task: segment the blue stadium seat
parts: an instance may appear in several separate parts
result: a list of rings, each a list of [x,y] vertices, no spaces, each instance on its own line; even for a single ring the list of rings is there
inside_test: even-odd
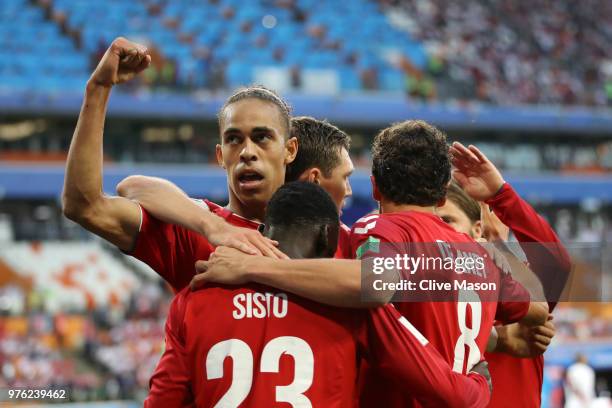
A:
[[[240,61],[234,61],[227,65],[226,76],[226,82],[229,87],[234,88],[241,86],[246,85],[250,83],[252,79],[252,72],[251,67],[247,65]]]
[[[404,73],[398,70],[392,69],[386,69],[379,73],[379,84],[381,89],[391,91],[403,91],[406,87],[406,77]]]
[[[353,91],[360,90],[362,87],[361,80],[355,69],[347,67],[342,68],[338,69],[340,80],[341,89],[345,91]]]
[[[212,51],[212,64],[228,63],[226,75],[228,86],[232,87],[250,82],[253,65],[279,65],[273,56],[276,49],[283,50],[282,65],[319,69],[339,69],[342,89],[357,90],[362,86],[357,72],[361,69],[373,67],[379,71],[381,89],[397,89],[404,77],[379,57],[381,49],[390,48],[398,50],[420,68],[427,64],[427,55],[422,45],[390,25],[385,15],[381,13],[377,2],[369,0],[355,0],[340,2],[333,0],[297,0],[298,7],[307,11],[316,9],[317,13],[309,13],[305,22],[295,22],[292,11],[281,7],[270,1],[246,2],[239,0],[219,0],[216,4],[200,0],[174,0],[170,2],[110,0],[99,2],[87,0],[53,0],[53,8],[67,15],[70,28],[81,29],[82,47],[77,50],[72,39],[62,35],[57,24],[45,20],[43,10],[26,0],[3,0],[0,10],[0,72],[8,74],[41,75],[39,67],[43,68],[45,78],[37,79],[41,89],[54,90],[58,88],[57,78],[84,78],[89,74],[91,57],[121,34],[133,39],[152,42],[165,55],[180,60],[178,79],[182,84],[193,84],[195,76],[203,84],[204,70],[193,58],[194,48],[205,46]],[[317,24],[325,26],[327,30],[324,41],[308,36],[308,28]],[[264,27],[261,20],[266,14],[276,17],[276,25],[272,28]],[[355,67],[343,65],[350,54],[357,54],[359,58]],[[154,3],[160,5],[161,14],[150,15],[146,7]],[[187,44],[179,42],[180,34],[193,34],[194,42]],[[340,50],[327,50],[324,44],[330,41],[339,41]],[[230,19],[221,15],[228,6],[234,8],[234,16]],[[243,22],[251,22],[252,28],[247,34],[240,29]],[[173,18],[179,23],[177,28],[167,27],[164,23]],[[267,44],[262,47],[255,40],[262,35],[267,38]],[[82,80],[70,79],[70,86],[80,85]],[[50,57],[42,60],[37,56],[42,52]],[[17,45],[13,38],[20,38]]]

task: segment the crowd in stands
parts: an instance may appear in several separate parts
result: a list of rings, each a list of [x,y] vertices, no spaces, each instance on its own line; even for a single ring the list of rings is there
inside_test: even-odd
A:
[[[124,312],[115,315],[107,308],[68,313],[53,313],[44,309],[34,310],[28,305],[28,310],[15,316],[0,309],[0,388],[43,388],[66,389],[68,401],[76,401],[126,399],[142,399],[146,394],[149,378],[161,354],[163,346],[163,327],[169,302],[169,292],[150,282],[134,293]],[[0,299],[4,298],[6,291],[0,287]]]
[[[513,0],[455,2],[450,0],[356,0],[349,2],[302,0],[264,0],[246,3],[235,0],[171,1],[146,0],[141,2],[68,0],[6,0],[0,7],[0,22],[7,39],[16,35],[23,38],[28,47],[17,47],[9,41],[1,42],[5,51],[0,52],[1,89],[79,90],[113,37],[124,35],[149,46],[153,59],[151,69],[122,90],[164,89],[168,90],[227,89],[272,77],[280,91],[330,92],[381,90],[403,92],[422,100],[477,100],[501,105],[537,104],[603,106],[612,103],[612,62],[608,50],[612,34],[612,8],[606,0],[573,1],[569,0],[524,2]],[[41,50],[50,56],[41,66],[34,53]],[[93,15],[97,24],[90,24]]]
[[[102,309],[83,314],[51,314],[42,310],[32,311],[16,316],[0,316],[0,387],[5,388],[17,387],[67,389],[70,401],[82,401],[104,399],[143,399],[147,392],[149,379],[163,349],[163,327],[170,298],[170,293],[154,285],[145,285],[141,291],[135,292],[125,313],[118,316],[109,316],[108,310]],[[560,304],[555,313],[555,322],[557,333],[555,341],[557,345],[579,341],[609,341],[612,337],[612,319],[603,315],[595,315],[586,308]],[[5,294],[0,288],[0,299]]]
[[[560,304],[554,315],[555,315],[554,321],[557,331],[555,341],[560,343],[578,341],[608,340],[612,339],[612,322],[611,315],[612,311],[608,305],[598,305],[604,312],[604,314],[594,314],[588,308],[572,307]]]
[[[461,95],[496,104],[545,104],[602,106],[612,102],[612,61],[607,48],[612,36],[612,6],[607,0],[592,0],[577,2],[566,0],[555,1],[541,0],[526,2],[507,0],[490,1],[474,0],[459,2],[448,0],[379,0],[388,8],[391,19],[404,27],[416,39],[424,43],[430,56],[429,72],[442,80],[452,91],[441,96],[452,97]],[[447,87],[439,87],[440,94]]]

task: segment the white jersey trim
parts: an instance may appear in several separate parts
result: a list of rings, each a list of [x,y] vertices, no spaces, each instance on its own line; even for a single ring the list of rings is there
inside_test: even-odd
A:
[[[422,333],[415,327],[403,316],[399,317],[399,321],[420,343],[424,346],[428,344],[428,341]]]

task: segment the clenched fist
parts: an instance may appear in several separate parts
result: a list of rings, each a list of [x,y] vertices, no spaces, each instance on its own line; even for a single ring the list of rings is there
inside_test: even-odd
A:
[[[118,37],[113,42],[103,56],[90,78],[90,82],[100,86],[109,87],[130,80],[148,67],[151,61],[151,56],[149,55],[145,46],[130,41],[122,37]]]

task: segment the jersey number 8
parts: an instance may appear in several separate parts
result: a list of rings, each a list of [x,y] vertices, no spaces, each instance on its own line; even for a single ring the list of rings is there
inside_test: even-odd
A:
[[[474,365],[480,361],[481,353],[476,341],[478,335],[480,331],[482,310],[481,302],[477,292],[470,290],[460,290],[457,305],[458,323],[460,334],[455,345],[453,371],[459,373],[469,372]],[[471,310],[471,327],[467,327],[467,312],[468,304]],[[467,366],[465,371],[463,370],[464,366],[466,345],[468,349]]]

